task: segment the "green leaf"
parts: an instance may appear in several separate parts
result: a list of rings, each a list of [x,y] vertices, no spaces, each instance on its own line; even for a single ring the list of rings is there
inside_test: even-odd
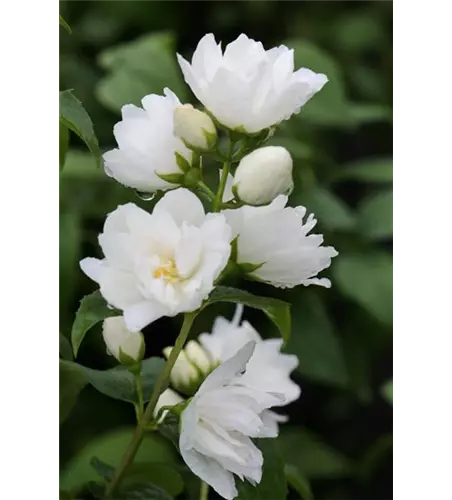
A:
[[[61,331],[59,334],[59,353],[62,358],[67,360],[72,361],[73,359],[72,349],[68,340],[65,336],[61,334]]]
[[[392,406],[393,404],[393,380],[391,379],[386,382],[381,388],[381,394],[384,399]]]
[[[59,328],[64,331],[71,327],[73,302],[75,298],[76,284],[79,272],[78,262],[80,257],[82,240],[82,230],[80,216],[75,210],[64,212],[58,212],[57,217],[57,291],[58,319]]]
[[[297,355],[299,362],[298,371],[309,379],[339,387],[348,387],[349,379],[342,345],[334,330],[325,307],[323,303],[315,293],[308,290],[295,290],[292,296],[293,309],[292,318],[292,334],[287,348],[288,352]]]
[[[277,326],[282,337],[285,343],[289,340],[291,329],[291,325],[290,304],[281,300],[272,298],[255,296],[248,292],[230,287],[218,286],[204,303],[201,310],[211,304],[219,302],[227,302],[240,304],[263,311],[272,322]]]
[[[85,380],[100,392],[112,398],[133,403],[138,401],[135,377],[128,369],[122,366],[117,367],[107,370],[96,370],[74,363],[70,363],[72,367],[77,370],[84,376]],[[151,395],[157,378],[163,367],[165,361],[161,358],[151,357],[142,361],[141,376],[142,374],[143,396],[145,402],[149,400]],[[60,361],[63,363],[69,363],[66,361]]]
[[[237,500],[282,500],[286,499],[287,489],[285,474],[284,469],[284,464],[279,451],[274,440],[270,439],[259,439],[254,442],[262,451],[264,459],[262,479],[259,484],[253,486],[245,480],[244,483],[236,479],[236,484],[238,492]]]
[[[162,94],[165,87],[170,88],[184,103],[187,99],[187,89],[183,81],[175,55],[175,42],[173,36],[167,33],[154,33],[139,38],[129,43],[108,49],[100,54],[99,61],[100,65],[108,71],[107,75],[100,81],[96,89],[96,94],[100,102],[109,109],[118,112],[125,103],[140,105],[143,97],[151,93]]]
[[[158,428],[159,432],[173,443],[175,447],[179,450],[179,420],[177,416],[171,413],[167,413],[163,421],[159,424]]]
[[[62,170],[64,166],[67,152],[69,145],[69,130],[60,120],[59,127],[59,156],[60,170]]]
[[[101,166],[101,153],[98,144],[97,138],[94,132],[93,125],[91,119],[79,100],[74,95],[70,89],[65,91],[61,91],[59,95],[59,112],[60,122],[80,137],[84,141],[94,157],[98,166]]]
[[[356,126],[357,125],[376,122],[390,122],[392,119],[392,111],[389,107],[378,104],[356,103],[349,103],[349,108],[352,119]]]
[[[91,461],[94,457],[114,468],[118,467],[134,433],[134,428],[126,428],[108,432],[92,440],[83,448],[68,462],[63,465],[60,475],[60,488],[67,490],[77,490],[91,481],[98,481],[98,475],[91,465]],[[134,466],[147,467],[151,470],[155,467],[165,466],[168,468],[177,467],[179,461],[178,456],[172,445],[156,433],[146,433],[146,434],[134,460]],[[156,481],[158,475],[151,480],[157,485],[163,488],[168,484],[168,477],[161,482]],[[131,481],[134,475],[131,474]]]
[[[112,478],[114,474],[115,469],[109,465],[95,457],[93,457],[90,462],[91,465],[98,474],[106,481],[110,481]]]
[[[392,325],[393,305],[393,284],[392,279],[393,269],[392,258],[388,253],[381,252],[368,254],[343,254],[334,261],[332,266],[333,282],[345,296],[359,304],[381,322],[386,325]]]
[[[281,450],[281,454],[284,458],[285,463],[293,467],[301,477],[306,477],[310,479],[341,477],[349,475],[351,471],[351,465],[348,459],[321,441],[318,437],[304,429],[292,427],[283,427],[280,435],[277,439],[277,443]]]
[[[76,357],[80,346],[87,332],[95,325],[106,318],[119,315],[117,311],[113,310],[108,307],[99,290],[98,290],[84,297],[81,301],[72,328],[71,337],[74,354]]]
[[[355,218],[350,208],[339,198],[332,192],[320,186],[314,186],[305,191],[302,189],[295,191],[292,199],[294,203],[302,205],[306,207],[309,213],[314,213],[316,218],[321,226],[325,229],[333,231],[334,230],[347,231],[354,230],[356,223]]]
[[[309,101],[302,108],[297,120],[320,125],[337,126],[350,125],[352,122],[352,118],[345,93],[345,87],[342,75],[340,69],[334,60],[328,53],[306,40],[301,40],[297,39],[284,42],[285,45],[294,49],[294,59],[296,68],[308,68],[316,72],[325,74],[329,80],[321,90]]]
[[[393,179],[393,163],[392,158],[376,158],[374,159],[367,159],[356,161],[346,165],[342,166],[337,175],[336,180],[353,180],[372,183],[392,183]]]
[[[90,153],[79,151],[69,150],[66,156],[64,170],[60,173],[60,178],[64,180],[70,179],[91,181],[92,180],[102,180],[107,181],[108,179],[103,170],[95,168],[96,163],[93,157]]]
[[[153,484],[147,482],[145,483],[139,483],[123,487],[115,494],[112,496],[112,500],[173,500],[173,497],[164,490]]]
[[[127,471],[123,485],[145,482],[149,482],[161,488],[173,496],[179,495],[184,490],[184,483],[179,472],[175,470],[173,466],[153,463],[147,463],[137,464],[133,463]]]
[[[301,474],[297,468],[291,465],[286,465],[284,470],[288,484],[300,494],[302,500],[314,500],[310,484],[308,479]]]
[[[60,424],[67,418],[75,405],[79,394],[86,384],[86,379],[73,364],[73,363],[60,360],[59,371],[59,404]]]
[[[69,25],[61,15],[59,15],[59,25],[64,27],[69,34],[72,34],[72,31],[70,26]]]
[[[358,223],[363,235],[371,239],[391,239],[393,235],[393,193],[391,189],[387,191],[383,191],[365,198],[361,204],[358,211]]]

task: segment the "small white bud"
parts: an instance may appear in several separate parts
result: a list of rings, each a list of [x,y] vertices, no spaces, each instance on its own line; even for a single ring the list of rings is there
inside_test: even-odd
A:
[[[154,418],[156,418],[161,408],[167,406],[174,406],[178,404],[183,401],[182,397],[174,391],[172,389],[168,388],[160,395],[154,410]],[[164,419],[168,411],[169,410],[164,410],[158,422],[161,423]]]
[[[174,115],[174,134],[185,142],[186,145],[192,149],[204,151],[212,149],[215,145],[217,141],[217,133],[215,125],[209,115],[201,111],[196,109],[190,104],[185,104],[175,108]]]
[[[103,336],[108,352],[116,358],[121,364],[129,365],[140,362],[143,358],[145,349],[144,337],[142,332],[132,332],[127,329],[123,316],[117,316],[105,319],[103,323]]]
[[[182,350],[179,355],[171,371],[170,380],[174,388],[183,393],[190,395],[195,392],[202,381],[201,379],[201,375],[194,365],[191,364],[184,350]],[[163,351],[164,356],[168,359],[172,351],[173,347],[165,347]]]
[[[185,348],[185,352],[190,362],[194,365],[205,375],[209,374],[213,370],[214,366],[207,352],[202,348],[198,342],[192,340],[187,343]]]
[[[261,205],[271,202],[277,195],[290,193],[293,188],[293,183],[292,174],[293,164],[292,159],[289,153],[285,148],[277,146],[267,146],[254,151],[242,158],[236,170],[234,178],[233,191],[236,192],[239,198],[246,203],[253,205]]]

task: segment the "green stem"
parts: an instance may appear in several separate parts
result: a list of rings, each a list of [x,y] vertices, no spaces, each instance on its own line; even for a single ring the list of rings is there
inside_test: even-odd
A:
[[[157,380],[152,394],[148,404],[140,422],[138,423],[131,441],[124,455],[120,464],[116,469],[112,479],[106,488],[105,499],[109,498],[120,485],[127,468],[131,465],[144,437],[145,429],[149,424],[153,418],[153,414],[160,395],[167,387],[171,371],[186,341],[197,312],[184,314],[184,320],[179,334],[169,357],[160,375]]]
[[[143,417],[144,405],[143,391],[142,378],[141,371],[140,373],[136,375],[136,381],[138,400],[138,423],[140,423]]]
[[[201,481],[200,492],[200,500],[208,500],[208,493],[209,485],[203,481]]]
[[[219,185],[219,187],[212,205],[212,212],[219,212],[221,209],[222,202],[228,176],[230,170],[233,153],[234,146],[234,142],[229,138],[229,145],[228,149],[227,158],[223,165],[223,167]]]
[[[215,199],[216,196],[214,192],[202,181],[198,181],[198,187],[209,197],[211,201]]]

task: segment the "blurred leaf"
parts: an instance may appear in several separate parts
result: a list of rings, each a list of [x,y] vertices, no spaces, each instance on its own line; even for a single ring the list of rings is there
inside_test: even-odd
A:
[[[60,170],[62,170],[64,166],[66,156],[69,145],[69,130],[65,125],[60,122],[59,125],[59,158]]]
[[[79,394],[86,384],[85,377],[69,362],[61,362],[60,359],[59,372],[59,404],[60,424],[68,417],[76,402]]]
[[[106,318],[119,315],[119,313],[113,309],[110,309],[101,294],[99,290],[97,290],[91,294],[84,297],[81,301],[72,327],[71,338],[75,357],[76,356],[86,333],[95,325]]]
[[[98,477],[91,465],[92,456],[101,461],[107,463],[114,468],[118,466],[132,438],[134,431],[133,427],[126,429],[114,430],[94,439],[85,446],[72,460],[65,464],[60,474],[60,485],[61,489],[76,490],[91,481],[97,481]],[[156,433],[147,433],[140,447],[134,460],[134,466],[140,466],[145,465],[149,467],[166,465],[167,467],[178,464],[178,458],[173,447]],[[164,484],[158,483],[163,488]]]
[[[69,342],[67,338],[62,335],[60,331],[59,336],[59,353],[62,358],[67,360],[72,361],[73,359],[72,349]]]
[[[137,401],[136,382],[134,375],[126,368],[122,366],[117,367],[107,370],[96,370],[78,364],[65,361],[59,361],[65,364],[69,363],[73,369],[78,370],[92,386],[102,393],[112,398],[133,403]],[[144,402],[148,401],[152,392],[157,378],[164,364],[163,358],[151,357],[142,361],[142,368],[141,372],[142,378]]]
[[[358,125],[375,122],[384,122],[392,120],[392,111],[389,107],[378,104],[356,103],[349,103],[349,108],[353,122]]]
[[[292,427],[283,427],[280,435],[276,441],[281,450],[285,463],[293,467],[301,476],[311,479],[342,477],[350,473],[351,465],[348,459],[321,441],[318,437],[304,429]]]
[[[320,186],[314,186],[305,190],[301,186],[291,197],[293,204],[302,205],[306,207],[308,213],[313,213],[323,229],[334,231],[333,230],[347,231],[355,229],[355,218],[350,208],[338,197],[332,192]]]
[[[312,492],[309,481],[306,477],[302,476],[297,468],[291,465],[286,465],[284,470],[289,485],[298,492],[303,500],[314,500]]]
[[[385,34],[380,23],[377,23],[372,15],[367,13],[359,13],[355,14],[347,13],[345,16],[337,20],[334,26],[334,41],[344,53],[368,51],[370,49],[377,49],[381,43],[385,38]]]
[[[78,262],[81,251],[82,227],[82,222],[79,215],[76,211],[71,210],[67,212],[60,212],[59,219],[59,274],[60,296],[60,307],[65,312],[72,303],[74,297],[75,285],[79,271]]]
[[[106,481],[110,481],[114,474],[115,469],[109,465],[95,457],[93,457],[90,462],[91,465],[98,474]]]
[[[293,138],[277,135],[277,136],[267,141],[266,145],[280,146],[285,148],[289,151],[291,155],[295,160],[308,161],[312,160],[315,157],[316,153],[315,149],[312,146]]]
[[[240,304],[253,308],[258,309],[265,313],[270,320],[277,326],[282,337],[285,343],[289,340],[291,329],[291,325],[290,304],[281,300],[267,297],[259,297],[245,291],[233,288],[222,286],[217,286],[203,305],[202,309],[213,303],[222,302],[226,302]]]
[[[172,35],[167,33],[154,33],[142,37],[129,43],[108,49],[100,54],[99,62],[102,67],[108,70],[110,74],[101,79],[96,89],[96,93],[99,100],[105,107],[116,112],[125,104],[131,103],[139,106],[143,97],[151,93],[162,94],[165,87],[170,88],[179,98],[184,103],[187,99],[187,89],[184,83],[176,60],[174,47],[175,43]]]
[[[335,180],[345,180],[350,179],[365,182],[388,183],[392,183],[393,179],[393,163],[392,158],[384,158],[380,159],[369,159],[359,160],[344,166],[342,166]]]
[[[158,486],[173,496],[179,495],[184,490],[184,483],[179,472],[174,469],[174,467],[168,465],[153,463],[133,463],[128,469],[123,483],[124,485],[148,481]]]
[[[72,32],[71,27],[69,25],[61,15],[59,15],[59,25],[64,27],[69,34],[73,33]]]
[[[360,479],[365,481],[370,479],[375,473],[377,468],[381,465],[382,461],[391,452],[393,445],[393,438],[392,434],[380,436],[373,442],[360,459],[357,465],[357,474]]]
[[[249,482],[236,480],[236,484],[238,492],[237,500],[282,500],[286,499],[287,489],[286,480],[284,470],[284,464],[274,440],[270,439],[261,439],[254,441],[262,451],[264,459],[262,479],[256,486],[252,486]]]
[[[108,180],[104,170],[95,168],[96,162],[91,154],[79,151],[70,150],[67,154],[65,162],[65,167],[61,174],[61,179],[74,179],[95,180],[99,179],[104,180]]]
[[[138,483],[133,485],[125,486],[119,489],[117,493],[112,496],[112,500],[173,500],[173,497],[164,490],[153,484],[147,482],[145,483]]]
[[[294,49],[294,60],[296,69],[303,67],[308,68],[318,73],[323,73],[328,77],[328,81],[323,88],[308,103],[303,106],[299,115],[299,119],[308,122],[321,125],[338,126],[348,125],[352,123],[351,116],[345,92],[345,88],[343,78],[340,70],[334,59],[328,53],[306,40],[297,39],[284,42],[285,45]]]
[[[97,138],[94,132],[93,125],[91,119],[79,100],[74,95],[70,89],[65,91],[61,91],[59,95],[59,110],[60,122],[75,133],[84,141],[96,160],[97,167],[101,165],[101,153],[98,144]]]
[[[310,379],[340,387],[347,387],[349,380],[342,347],[339,339],[335,334],[326,309],[319,297],[307,290],[297,290],[292,297],[292,302],[297,306],[293,308],[292,317],[292,335],[286,351],[297,355],[299,362],[298,371]]]
[[[382,396],[392,407],[393,403],[393,379],[389,380],[382,386],[381,391]]]
[[[384,324],[388,325],[392,325],[393,303],[393,298],[392,275],[393,271],[392,256],[383,252],[378,253],[362,254],[343,254],[333,261],[332,269],[333,277],[333,281],[343,294],[360,305]]]
[[[358,212],[358,222],[362,234],[372,239],[390,239],[393,235],[393,194],[392,190],[386,190],[370,196],[364,199],[360,205]]]

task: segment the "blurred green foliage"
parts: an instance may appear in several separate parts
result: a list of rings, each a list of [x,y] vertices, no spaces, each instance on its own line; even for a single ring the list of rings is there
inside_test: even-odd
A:
[[[189,57],[203,34],[213,32],[224,45],[243,32],[270,47],[282,43],[294,48],[296,65],[327,73],[330,82],[291,121],[283,124],[270,142],[288,147],[294,158],[296,188],[291,197],[291,205],[302,204],[315,213],[326,243],[340,251],[327,274],[334,284],[330,290],[311,287],[282,292],[257,283],[241,283],[247,291],[289,300],[292,304],[292,335],[286,350],[298,355],[300,362],[295,378],[303,390],[301,398],[287,409],[290,418],[277,441],[290,487],[287,498],[346,499],[392,499],[392,2],[293,2],[257,1],[213,2],[88,1],[60,3],[61,11],[73,34],[60,27],[60,89],[71,89],[89,113],[102,152],[115,146],[112,131],[122,104],[137,103],[146,94],[170,88],[184,101],[193,100],[175,61],[175,50]],[[129,200],[149,210],[155,201],[144,201],[105,175],[80,139],[70,131],[70,145],[60,183],[60,353],[69,360],[67,341],[81,298],[96,288],[77,268],[81,256],[100,255],[96,239],[107,213]],[[83,377],[66,386],[64,372],[60,377],[67,415],[60,428],[61,485],[77,486],[94,478],[89,462],[93,455],[114,467],[124,450],[134,422],[133,406],[105,397],[88,385]],[[170,444],[155,436],[156,442],[142,447],[136,472],[170,494],[197,499],[197,487],[186,477]],[[161,355],[161,348],[172,344],[179,328],[179,318],[164,318],[146,328],[147,357]],[[114,363],[106,354],[97,325],[85,337],[77,359],[85,366],[99,370],[111,368]],[[233,306],[217,303],[204,311],[196,321],[193,335],[209,330],[216,314],[232,315]],[[277,336],[277,330],[261,312],[249,309],[245,315],[266,336]],[[87,145],[96,149],[91,137],[85,137]],[[157,462],[157,472],[147,465]],[[243,489],[240,498],[251,498]],[[255,498],[274,498],[265,493]],[[63,148],[68,139],[62,134]]]

